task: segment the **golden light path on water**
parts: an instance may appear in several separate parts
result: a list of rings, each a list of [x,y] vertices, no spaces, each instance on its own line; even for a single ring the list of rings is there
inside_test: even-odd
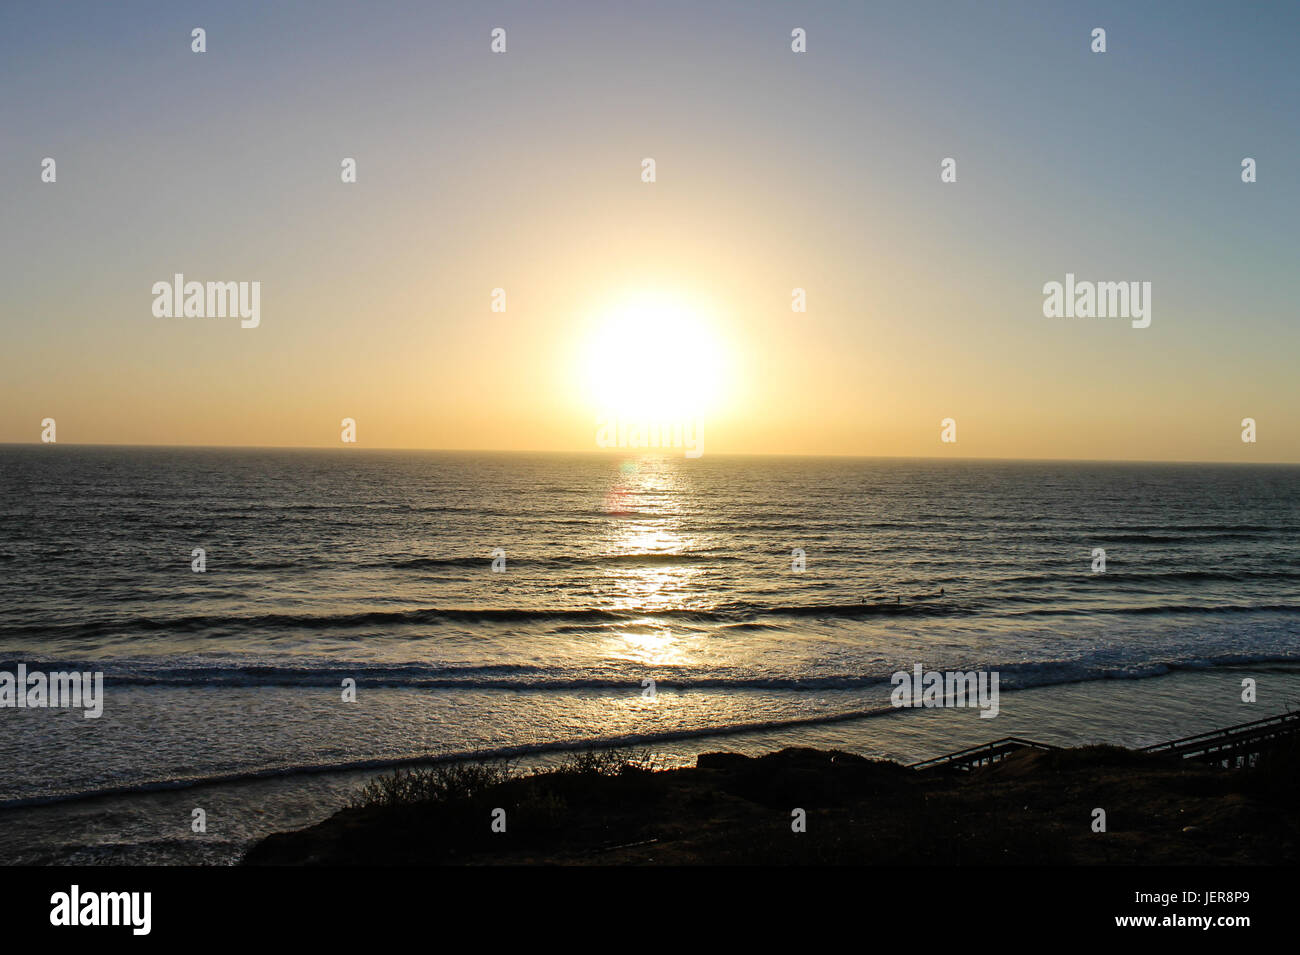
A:
[[[639,461],[626,461],[620,469],[620,481],[610,495],[606,506],[611,513],[611,536],[604,551],[610,556],[650,558],[613,571],[602,587],[602,596],[617,610],[644,610],[648,616],[660,611],[700,605],[705,573],[688,563],[654,562],[654,556],[669,557],[705,548],[706,542],[681,530],[685,490],[679,485],[680,471],[656,465],[656,459],[647,456]],[[619,629],[606,638],[604,650],[610,658],[656,666],[689,664],[698,657],[694,646],[701,638],[684,638],[661,621],[651,619]]]

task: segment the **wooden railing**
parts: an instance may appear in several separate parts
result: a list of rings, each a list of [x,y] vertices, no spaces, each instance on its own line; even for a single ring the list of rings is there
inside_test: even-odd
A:
[[[1143,747],[1142,752],[1173,755],[1181,758],[1214,763],[1230,768],[1250,764],[1259,753],[1275,741],[1300,732],[1300,712],[1294,712],[1241,724],[1218,730]]]
[[[1278,740],[1300,733],[1300,712],[1293,712],[1147,746],[1136,751],[1212,763],[1229,768],[1248,765],[1265,749]],[[917,770],[946,769],[963,772],[996,762],[1011,754],[1025,749],[1056,750],[1060,747],[1017,737],[1005,737],[997,740],[912,764],[910,768]]]
[[[1017,737],[1005,737],[1001,739],[913,764],[910,768],[921,770],[933,769],[942,767],[962,771],[966,771],[979,766],[993,763],[1015,752],[1028,748],[1044,750],[1054,750],[1058,747]]]

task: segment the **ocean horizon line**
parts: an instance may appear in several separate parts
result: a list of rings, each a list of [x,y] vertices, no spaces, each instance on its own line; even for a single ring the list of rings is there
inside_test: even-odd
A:
[[[334,452],[347,455],[381,453],[577,457],[678,457],[669,449],[656,448],[582,449],[527,449],[396,446],[278,445],[177,444],[74,442],[0,442],[0,449],[47,447],[82,449],[300,452]],[[1300,460],[1239,461],[1226,459],[1021,457],[959,455],[881,455],[817,452],[710,452],[707,457],[722,459],[835,460],[853,461],[942,462],[1041,464],[1234,466],[1300,467]]]

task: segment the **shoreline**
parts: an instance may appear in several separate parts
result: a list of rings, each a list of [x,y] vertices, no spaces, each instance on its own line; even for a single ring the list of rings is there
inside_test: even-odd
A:
[[[301,776],[377,772],[444,762],[506,758],[538,762],[569,751],[650,746],[688,762],[713,740],[734,739],[744,752],[756,750],[749,742],[766,740],[768,750],[793,745],[837,749],[911,763],[966,745],[980,744],[991,727],[1006,735],[1042,735],[1045,741],[1068,745],[1080,742],[1136,745],[1267,715],[1285,705],[1300,706],[1300,660],[1272,657],[1268,661],[1228,662],[1200,667],[1155,668],[1127,675],[1003,687],[1005,712],[995,721],[972,718],[981,712],[971,707],[890,705],[884,692],[868,697],[850,689],[820,694],[836,709],[788,710],[758,719],[743,718],[750,701],[799,700],[803,691],[750,688],[731,690],[660,688],[658,710],[665,714],[694,700],[693,712],[712,699],[735,701],[730,722],[672,724],[671,720],[652,721],[656,710],[644,707],[645,728],[595,736],[574,736],[513,742],[484,737],[464,748],[364,752],[368,737],[357,736],[352,752],[314,762],[249,765],[107,783],[79,790],[6,795],[0,798],[0,813],[63,803],[217,786],[230,786]],[[1157,691],[1168,705],[1163,712],[1143,713],[1148,731],[1136,732],[1133,720],[1107,720],[1084,709],[1125,711],[1142,702],[1147,686],[1183,686],[1187,692]],[[456,690],[371,689],[372,700],[388,698],[388,709],[407,710],[427,698],[451,700]],[[1238,705],[1234,675],[1239,672],[1262,680],[1265,705]],[[603,692],[579,690],[550,696],[605,705],[622,701]],[[141,700],[188,694],[191,688],[135,688]],[[247,699],[289,692],[283,687],[240,687]],[[1072,700],[1065,715],[1044,699]],[[500,698],[495,691],[475,691],[489,705]],[[911,716],[912,729],[902,731],[897,721]],[[155,701],[146,715],[165,712]],[[717,718],[722,711],[705,705],[704,710]],[[1202,688],[1211,681],[1219,684],[1209,693]],[[1200,705],[1187,706],[1190,692]]]
[[[667,767],[691,767],[701,752],[724,749],[755,755],[792,747],[851,752],[866,757],[911,763],[1002,736],[1017,735],[1063,746],[1105,742],[1135,747],[1283,712],[1300,698],[1300,669],[1289,666],[1265,673],[1253,668],[1186,671],[1123,681],[1111,680],[1028,689],[1007,697],[997,720],[980,720],[973,709],[904,710],[866,719],[722,737],[705,735],[654,746],[655,755]],[[316,824],[347,804],[365,783],[392,766],[328,771],[310,775],[278,775],[220,783],[137,791],[0,810],[0,859],[6,864],[232,864],[253,843],[273,832],[297,829]],[[1260,677],[1261,704],[1248,705],[1238,702],[1241,673]],[[518,761],[523,768],[546,768],[564,760],[563,752],[535,753]],[[189,831],[189,815],[196,806],[208,811],[209,833],[200,835]]]

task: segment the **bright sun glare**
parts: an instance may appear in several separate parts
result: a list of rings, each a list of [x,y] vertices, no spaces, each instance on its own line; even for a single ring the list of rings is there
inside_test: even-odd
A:
[[[645,295],[626,302],[610,311],[589,341],[582,363],[587,397],[598,413],[630,419],[663,421],[697,418],[718,410],[725,397],[728,356],[706,316],[674,300]]]

